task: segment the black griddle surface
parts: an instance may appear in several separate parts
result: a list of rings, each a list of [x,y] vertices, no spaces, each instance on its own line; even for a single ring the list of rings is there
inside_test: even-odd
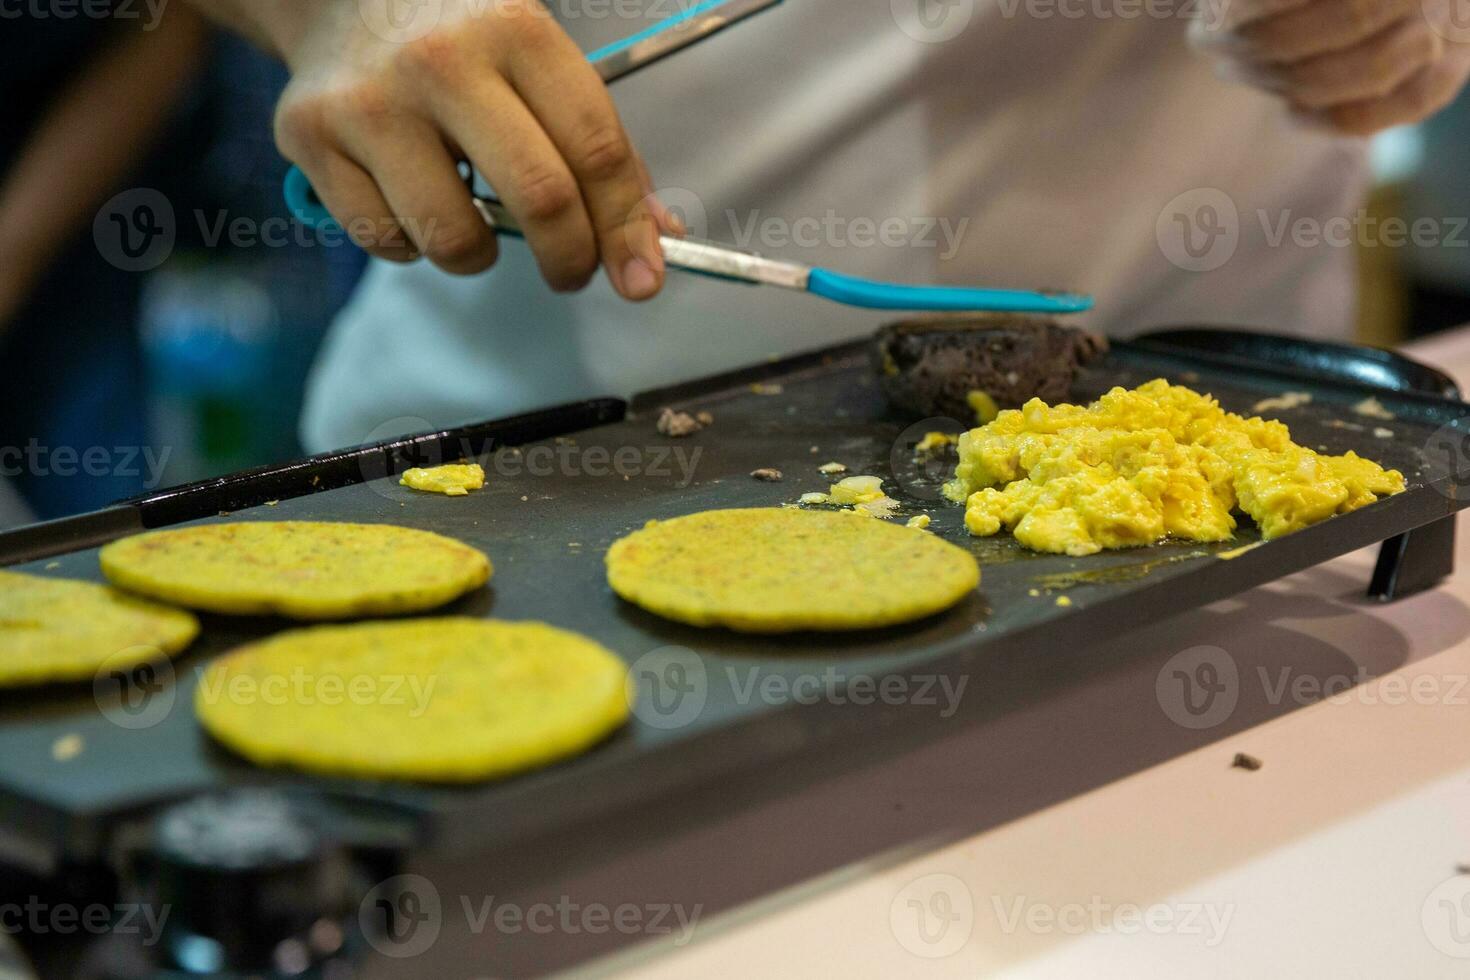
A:
[[[961,508],[936,498],[943,471],[917,472],[909,446],[931,426],[892,416],[859,349],[841,348],[785,374],[778,365],[763,372],[780,393],[759,393],[740,375],[644,397],[628,419],[490,457],[486,489],[458,499],[415,493],[390,478],[320,492],[205,520],[336,520],[395,523],[444,533],[486,550],[497,569],[489,587],[444,609],[441,614],[542,620],[587,634],[657,674],[669,660],[696,656],[704,674],[703,708],[679,726],[649,713],[582,758],[522,777],[467,788],[329,780],[254,768],[209,742],[193,720],[190,703],[199,670],[216,654],[291,624],[207,616],[201,640],[172,666],[173,678],[138,717],[120,726],[101,712],[90,685],[5,694],[0,711],[0,815],[12,848],[84,855],[100,847],[112,819],[192,792],[242,783],[289,785],[324,794],[350,808],[382,803],[422,846],[492,846],[739,771],[749,771],[838,738],[857,751],[896,723],[953,724],[977,711],[1004,712],[1001,687],[1024,691],[1054,651],[1159,620],[1442,518],[1462,506],[1452,491],[1454,459],[1433,436],[1470,407],[1431,397],[1377,393],[1395,420],[1363,418],[1350,408],[1371,392],[1355,385],[1275,378],[1198,359],[1120,345],[1078,381],[1074,401],[1160,376],[1215,394],[1228,409],[1249,413],[1258,400],[1290,389],[1312,393],[1312,403],[1280,413],[1299,442],[1338,453],[1351,449],[1404,472],[1412,488],[1403,495],[1225,560],[1215,556],[1258,540],[1248,521],[1233,542],[1219,545],[1174,544],[1078,559],[1025,553],[1007,536],[976,540],[963,531]],[[981,592],[949,612],[908,627],[854,634],[757,637],[668,623],[619,601],[605,584],[602,556],[612,541],[648,521],[710,508],[780,505],[834,482],[816,469],[829,461],[844,463],[851,474],[878,474],[904,506],[899,518],[930,513],[933,532],[973,552],[984,566]],[[970,690],[957,717],[941,717],[939,707],[907,703],[896,709],[764,699],[750,685],[822,678],[839,689],[854,677],[965,676],[981,659],[1006,682]],[[688,439],[657,436],[652,408],[678,398],[683,408],[713,412],[714,426]],[[15,567],[20,571],[100,581],[95,548]],[[52,745],[66,735],[82,735],[85,749],[67,762],[53,760]],[[764,466],[784,471],[782,483],[757,482],[747,474]],[[618,450],[637,472],[616,473]]]

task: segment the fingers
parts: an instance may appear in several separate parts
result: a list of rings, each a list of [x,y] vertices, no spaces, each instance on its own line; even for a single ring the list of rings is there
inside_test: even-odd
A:
[[[1197,43],[1207,44],[1214,40],[1230,37],[1248,24],[1269,18],[1309,4],[1313,0],[1204,0],[1203,7],[1204,16],[1191,21],[1191,27]]]
[[[662,233],[682,238],[688,234],[688,228],[680,215],[666,206],[653,188],[654,186],[645,161],[639,156],[638,162],[643,184],[646,189],[645,203],[652,213]]]
[[[1470,73],[1470,46],[1450,42],[1452,36],[1431,20],[1432,9],[1422,0],[1267,0],[1273,12],[1266,16],[1256,16],[1263,4],[1248,2],[1216,23],[1198,19],[1190,27],[1191,42],[1221,60],[1216,71],[1223,77],[1257,87],[1280,96],[1300,118],[1351,134],[1366,135],[1390,126],[1424,119],[1452,100]]]
[[[491,268],[498,256],[497,239],[473,204],[453,157],[440,141],[438,134],[423,120],[407,118],[395,124],[378,126],[366,132],[357,127],[350,128],[345,138],[349,150],[366,164],[398,222],[422,255],[449,273],[466,276]]]
[[[627,299],[647,299],[662,288],[664,268],[660,234],[682,232],[682,223],[657,200],[599,76],[538,0],[505,0],[490,6],[447,0],[431,32],[394,42],[350,18],[313,20],[300,48],[312,56],[292,59],[296,72],[277,112],[277,137],[283,153],[302,167],[331,213],[373,254],[403,262],[421,253],[449,272],[467,274],[487,268],[497,256],[495,236],[484,224],[457,172],[456,161],[467,158],[516,218],[547,282],[556,290],[580,289],[603,264],[614,287]]]
[[[1446,106],[1454,99],[1465,83],[1466,69],[1454,61],[1442,59],[1432,66],[1422,69],[1389,94],[1381,98],[1348,103],[1308,114],[1309,118],[1326,124],[1339,132],[1355,135],[1366,136],[1394,126],[1417,122],[1427,118]]]
[[[573,174],[540,124],[503,78],[491,74],[467,86],[441,115],[447,131],[518,221],[546,281],[558,292],[583,288],[596,271],[598,254],[592,224]]]
[[[322,202],[356,245],[372,256],[402,264],[419,258],[418,248],[403,231],[375,182],[363,168],[340,154],[325,153],[308,160],[292,158],[307,176]]]
[[[660,217],[650,205],[650,186],[602,81],[573,42],[553,24],[538,18],[531,22],[511,50],[505,66],[509,81],[539,122],[574,177],[593,230],[600,259],[615,289],[625,298],[636,301],[652,297],[663,286],[664,262],[658,239],[661,228]]]
[[[1440,58],[1445,42],[1422,19],[1410,18],[1393,25],[1380,34],[1352,47],[1291,64],[1244,67],[1260,86],[1283,95],[1297,108],[1310,110],[1385,97]]]
[[[1417,3],[1410,5],[1397,0],[1314,0],[1310,4],[1246,26],[1239,33],[1240,42],[1251,60],[1263,64],[1289,63],[1349,48],[1366,41],[1397,22],[1411,19],[1426,26]]]

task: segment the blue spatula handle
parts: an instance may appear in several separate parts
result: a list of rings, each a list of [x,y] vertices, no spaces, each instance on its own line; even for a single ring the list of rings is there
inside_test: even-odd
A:
[[[997,311],[1066,314],[1086,311],[1093,306],[1093,298],[1084,295],[981,288],[912,285],[876,282],[819,268],[812,268],[807,291],[845,305],[873,309],[917,311]]]

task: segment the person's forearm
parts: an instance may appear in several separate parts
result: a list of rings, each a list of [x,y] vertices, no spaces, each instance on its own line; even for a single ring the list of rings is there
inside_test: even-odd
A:
[[[0,325],[8,319],[68,239],[86,224],[120,179],[141,159],[202,58],[206,28],[195,14],[183,8],[169,10],[155,29],[122,36],[68,84],[32,136],[15,164],[0,182]]]
[[[289,53],[294,50],[313,18],[335,15],[335,4],[326,0],[188,0],[190,5],[221,25],[245,37],[275,56],[289,61]]]

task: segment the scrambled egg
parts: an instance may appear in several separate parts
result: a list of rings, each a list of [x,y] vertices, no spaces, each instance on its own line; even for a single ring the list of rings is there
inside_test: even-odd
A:
[[[975,414],[976,424],[985,425],[992,421],[998,416],[1000,409],[998,405],[990,394],[982,390],[971,390],[966,397],[966,401]]]
[[[851,508],[852,512],[867,516],[884,518],[891,517],[899,506],[899,502],[887,496],[883,490],[881,478],[870,476],[853,476],[844,479],[833,485],[828,494],[816,493],[802,494],[800,504],[833,504]]]
[[[441,493],[450,496],[466,496],[470,490],[478,490],[484,486],[485,477],[483,468],[478,464],[450,464],[431,468],[413,468],[404,472],[400,480],[400,484],[420,491]]]
[[[959,437],[939,431],[932,431],[925,434],[921,440],[915,445],[915,455],[931,455],[941,451],[949,446],[957,443]]]
[[[1334,458],[1293,443],[1284,423],[1224,412],[1213,398],[1159,379],[1130,390],[1116,387],[1090,406],[1060,405],[1051,408],[1037,398],[961,436],[956,477],[945,489],[949,498],[966,503],[966,526],[976,536],[989,536],[1007,527],[1022,545],[1038,551],[1088,556],[1101,550],[1148,545],[1169,537],[1202,542],[1228,540],[1234,533],[1236,508],[1255,519],[1265,539],[1281,536],[1337,514],[1348,512],[1405,489],[1403,475],[1351,453]]]

